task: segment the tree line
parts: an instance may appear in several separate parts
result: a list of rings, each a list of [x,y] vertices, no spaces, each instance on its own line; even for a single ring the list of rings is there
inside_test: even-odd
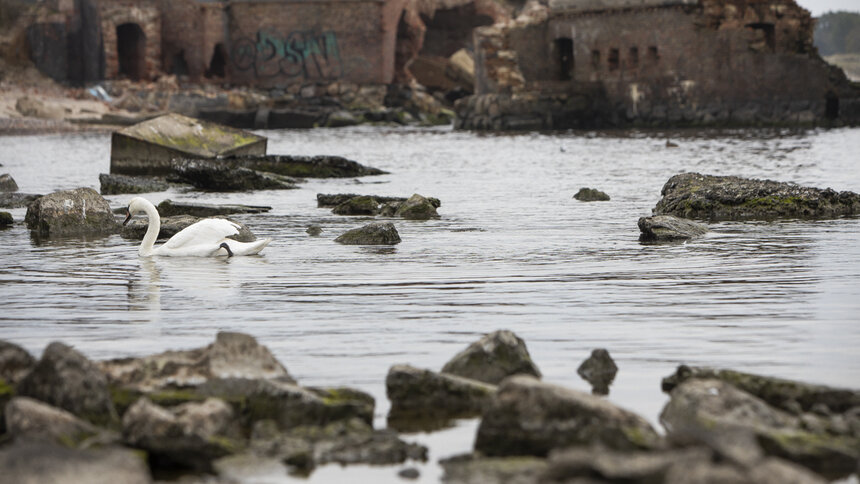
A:
[[[814,42],[822,56],[845,53],[860,53],[860,14],[849,12],[828,12],[820,17],[817,21],[814,32]]]

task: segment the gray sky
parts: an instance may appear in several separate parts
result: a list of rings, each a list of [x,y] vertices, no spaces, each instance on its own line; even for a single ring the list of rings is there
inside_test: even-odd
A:
[[[817,17],[829,11],[848,11],[860,13],[860,0],[796,0],[797,3],[811,12],[814,17]]]

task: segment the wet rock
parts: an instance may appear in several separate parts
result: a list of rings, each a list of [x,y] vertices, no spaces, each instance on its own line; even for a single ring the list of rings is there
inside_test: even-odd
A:
[[[609,386],[613,381],[617,373],[618,368],[606,349],[596,349],[592,351],[591,356],[582,363],[577,370],[578,375],[590,383],[594,394],[605,395],[609,393]]]
[[[401,242],[400,236],[393,224],[389,222],[374,222],[362,227],[350,230],[336,238],[335,242],[347,245],[394,245]]]
[[[763,400],[769,404],[789,413],[798,415],[802,412],[810,412],[817,405],[824,405],[832,412],[843,413],[860,407],[860,391],[811,384],[779,378],[764,376],[724,369],[680,365],[674,374],[662,379],[662,388],[664,392],[670,392],[677,386],[690,379],[716,379],[726,382]]]
[[[159,192],[167,190],[169,186],[166,182],[155,178],[112,174],[99,174],[100,188],[101,195],[108,195],[134,193],[142,193]]]
[[[146,392],[171,386],[188,387],[199,385],[211,379],[239,378],[252,380],[277,378],[289,382],[294,382],[284,366],[275,358],[267,347],[259,344],[255,338],[247,334],[231,332],[219,332],[214,343],[202,348],[178,351],[171,351],[139,358],[126,358],[103,361],[99,363],[101,369],[106,375],[111,385],[121,387],[125,389]]]
[[[50,441],[70,447],[86,448],[96,444],[103,445],[107,443],[114,443],[118,441],[118,435],[114,435],[80,419],[68,412],[27,397],[16,397],[11,399],[5,407],[6,432],[13,438],[17,439]]]
[[[254,170],[290,177],[305,178],[347,178],[386,174],[387,172],[372,167],[368,167],[354,161],[338,156],[326,156],[262,155],[260,156],[242,156],[223,158],[223,161]]]
[[[41,442],[17,442],[13,445],[0,448],[0,467],[4,482],[23,484],[57,483],[70,484],[151,484],[152,481],[144,458],[131,450],[113,447],[76,450],[53,444]]]
[[[340,111],[335,111],[329,114],[326,120],[325,126],[334,128],[341,127],[355,126],[356,125],[361,124],[362,120],[358,118],[348,111],[344,110],[338,110]]]
[[[111,424],[117,420],[117,415],[111,400],[106,378],[99,368],[80,353],[63,343],[55,342],[47,346],[41,358],[31,372],[20,381],[17,387],[17,395],[34,398],[68,411],[77,416],[97,425]]]
[[[221,400],[212,398],[199,403],[187,403],[171,409],[167,409],[154,404],[146,398],[141,398],[127,410],[122,419],[123,437],[127,444],[147,451],[152,459],[160,460],[160,466],[172,466],[189,467],[199,470],[206,470],[213,459],[237,452],[243,448],[241,441],[233,437],[235,433],[232,408]]]
[[[0,191],[0,208],[5,208],[9,209],[26,207],[34,201],[43,195],[32,194],[28,194],[13,192],[4,192]]]
[[[445,471],[441,481],[447,484],[530,484],[541,482],[547,467],[546,459],[527,456],[508,457],[502,458],[496,457],[492,458],[480,457],[470,454],[466,454],[440,460],[440,464]]]
[[[92,188],[77,188],[79,189],[55,192],[37,199],[29,205],[25,218],[28,228],[42,236],[108,235],[117,232],[120,226],[114,216],[107,201]]]
[[[661,438],[644,419],[599,397],[573,390],[541,382],[531,376],[517,375],[503,381],[489,407],[484,412],[475,443],[475,450],[489,456],[524,455],[546,456],[553,449],[576,445],[602,445],[609,449],[622,450],[651,449],[662,445]]]
[[[726,176],[703,175],[696,173],[683,173],[670,178],[661,190],[662,198],[653,210],[656,215],[674,215],[679,217],[718,220],[768,219],[779,218],[827,218],[860,213],[860,194],[846,191],[838,192],[831,189],[804,187],[791,183]]]
[[[8,174],[2,174],[0,177],[0,192],[15,192],[18,190],[18,186],[14,179]]]
[[[426,220],[432,218],[438,218],[439,216],[434,205],[426,198],[418,194],[413,194],[410,198],[403,202],[395,211],[394,216],[412,220]]]
[[[161,218],[161,224],[158,239],[168,239],[185,228],[201,220],[202,218],[186,215],[180,215],[176,216],[166,217]],[[137,240],[142,240],[146,232],[149,221],[145,218],[138,218],[132,220],[121,229],[120,234],[123,238]],[[256,237],[247,226],[240,222],[227,218],[230,221],[239,225],[239,234],[228,237],[238,241],[245,242],[251,242],[256,240]]]
[[[860,440],[854,437],[805,430],[799,418],[770,406],[766,402],[723,381],[702,379],[689,379],[672,390],[670,399],[660,416],[660,420],[666,429],[668,437],[674,442],[683,444],[700,443],[711,445],[714,441],[721,445],[726,433],[746,432],[754,435],[765,454],[780,457],[807,467],[831,479],[845,476],[855,471],[860,453]],[[740,454],[721,450],[725,455]]]
[[[583,187],[572,197],[575,199],[581,201],[589,202],[596,201],[609,201],[610,197],[604,192],[597,189]]]
[[[496,390],[496,386],[450,374],[438,373],[405,365],[394,365],[390,369],[386,378],[386,393],[392,404],[388,418],[389,426],[401,430],[418,429],[425,428],[429,429],[441,427],[450,419],[477,415],[488,406]]]
[[[318,236],[322,233],[323,229],[317,224],[313,224],[309,226],[308,226],[306,230],[306,234],[313,236]]]
[[[409,467],[410,468],[405,468],[398,471],[398,476],[404,479],[414,480],[420,478],[420,472],[417,468]]]
[[[172,173],[179,180],[200,189],[214,191],[239,191],[273,189],[290,189],[297,188],[295,179],[280,175],[256,170],[244,167],[223,159],[215,161],[191,159],[176,159],[171,162]]]
[[[374,198],[367,196],[356,196],[358,197],[351,198],[336,206],[332,209],[332,213],[339,215],[363,215],[372,216],[378,214],[379,204]]]
[[[16,384],[28,374],[36,366],[36,360],[25,350],[21,347],[15,344],[6,341],[0,340],[0,382],[4,381],[8,384]]]
[[[497,384],[507,377],[516,374],[526,374],[541,378],[541,373],[531,359],[524,341],[510,331],[502,330],[487,334],[455,356],[442,368],[442,372],[493,384]]]
[[[0,227],[7,227],[13,225],[14,221],[12,215],[8,212],[0,212]]]
[[[255,206],[235,204],[222,204],[218,205],[214,204],[177,202],[167,199],[157,205],[158,212],[161,217],[168,217],[180,215],[187,215],[204,218],[222,215],[264,213],[269,211],[273,208],[269,206]]]
[[[398,206],[407,200],[405,197],[393,197],[374,195],[342,194],[317,194],[317,199],[318,207],[333,207],[341,204],[348,200],[356,197],[367,196],[382,204],[394,203],[395,211]],[[436,208],[441,207],[441,202],[436,198],[431,197],[426,199]]]
[[[640,241],[671,241],[688,239],[703,235],[708,232],[708,228],[703,224],[683,219],[670,215],[658,215],[649,217],[640,217],[638,224],[641,232],[640,237]]]

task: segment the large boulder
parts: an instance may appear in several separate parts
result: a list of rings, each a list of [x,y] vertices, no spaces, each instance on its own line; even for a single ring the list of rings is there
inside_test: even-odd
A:
[[[50,194],[37,199],[29,205],[25,218],[28,228],[42,236],[108,235],[117,232],[120,227],[113,214],[107,201],[92,188],[79,188],[78,189],[61,191]]]
[[[831,479],[846,476],[856,471],[860,452],[860,439],[855,435],[839,435],[829,428],[822,428],[814,422],[795,416],[769,405],[764,401],[721,380],[690,379],[673,388],[671,398],[661,413],[660,420],[666,429],[668,438],[679,444],[703,443],[715,448],[725,455],[749,455],[751,451],[744,449],[741,453],[732,449],[733,442],[744,442],[744,434],[752,435],[765,454],[776,456],[805,466]]]
[[[436,208],[430,200],[418,194],[414,194],[398,206],[393,216],[413,220],[425,220],[439,217]]]
[[[448,420],[455,418],[470,417],[480,414],[489,404],[497,387],[482,382],[444,373],[439,374],[429,370],[420,369],[407,365],[394,365],[390,369],[386,378],[386,393],[392,404],[388,418],[389,426],[402,430],[417,429],[431,429],[445,426]]]
[[[239,191],[273,189],[290,189],[297,188],[296,180],[285,176],[256,170],[242,166],[238,166],[234,163],[223,160],[178,159],[171,162],[171,168],[174,176],[180,181],[191,184],[197,188],[212,191]]]
[[[347,245],[394,245],[400,243],[401,239],[394,225],[389,222],[373,222],[362,227],[350,230],[344,233],[335,239],[335,242]]]
[[[669,215],[657,215],[649,217],[641,217],[638,221],[638,225],[641,232],[640,237],[640,241],[647,242],[658,242],[684,240],[703,235],[708,232],[707,226],[703,224]]]
[[[111,424],[117,420],[117,415],[111,400],[106,377],[97,366],[76,350],[62,343],[54,342],[47,346],[41,358],[31,372],[20,381],[17,387],[17,395],[34,398],[68,411],[75,415],[98,425]]]
[[[273,208],[269,206],[257,206],[234,204],[213,204],[182,202],[177,202],[167,199],[157,205],[157,209],[161,217],[168,217],[180,215],[189,215],[195,217],[209,217],[236,214],[262,213],[270,211]]]
[[[202,218],[188,215],[179,215],[161,218],[161,225],[157,239],[168,239],[185,228],[203,219]],[[147,230],[149,222],[146,218],[138,218],[132,220],[121,228],[120,234],[123,238],[137,240],[142,240]],[[256,237],[247,226],[240,222],[231,219],[227,219],[239,226],[239,233],[229,237],[241,242],[251,242],[256,240]]]
[[[99,174],[100,188],[101,195],[107,195],[137,193],[144,193],[159,192],[167,190],[169,186],[165,181],[156,178],[148,177],[113,174],[103,174]]]
[[[662,188],[662,198],[654,209],[654,215],[673,215],[686,218],[717,220],[769,219],[778,218],[827,218],[860,213],[860,194],[846,191],[838,192],[831,189],[804,187],[791,183],[726,176],[703,175],[698,173],[683,173],[671,177]]]
[[[51,441],[71,447],[89,447],[96,443],[102,445],[106,443],[118,441],[118,437],[83,420],[66,411],[26,397],[15,397],[6,406],[4,411],[5,415],[6,429],[9,436],[16,439]]]
[[[602,445],[610,449],[622,450],[653,449],[663,444],[661,438],[642,417],[616,406],[602,398],[585,393],[542,382],[530,376],[517,375],[503,381],[489,407],[484,411],[475,442],[475,450],[489,456],[524,455],[546,456],[551,450],[576,445]]]
[[[14,179],[8,174],[2,174],[0,177],[0,192],[15,192],[18,190],[18,186]]]
[[[510,331],[504,330],[499,330],[484,336],[459,353],[443,366],[442,372],[493,384],[497,384],[507,377],[516,374],[527,374],[540,378],[541,374],[531,358],[523,340]]]
[[[26,484],[60,483],[67,484],[151,484],[152,480],[145,459],[138,453],[131,450],[117,447],[106,447],[77,450],[50,443],[40,442],[17,442],[13,445],[0,448],[0,467],[3,482]]]

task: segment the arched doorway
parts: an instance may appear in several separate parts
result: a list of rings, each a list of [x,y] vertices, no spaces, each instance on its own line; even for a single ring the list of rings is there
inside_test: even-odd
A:
[[[224,78],[226,71],[226,52],[223,44],[218,42],[215,46],[212,57],[210,61],[209,67],[205,73],[205,77],[210,78]]]
[[[125,76],[135,81],[145,78],[146,74],[145,57],[146,40],[144,32],[138,24],[134,23],[124,23],[116,27],[118,61],[119,65],[119,76]]]

